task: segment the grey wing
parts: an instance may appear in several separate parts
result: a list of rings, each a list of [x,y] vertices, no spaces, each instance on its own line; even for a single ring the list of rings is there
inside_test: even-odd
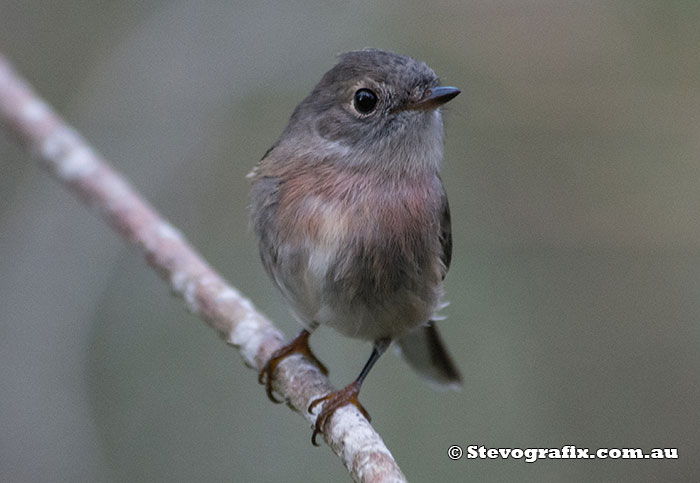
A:
[[[314,293],[308,291],[308,285],[303,281],[304,268],[308,263],[308,258],[305,247],[286,244],[279,230],[277,220],[279,216],[280,202],[280,180],[276,177],[263,175],[258,172],[254,178],[251,190],[251,224],[258,241],[260,257],[266,271],[291,307],[293,315],[310,331],[314,329],[313,315],[317,310],[317,301],[314,297]]]
[[[258,241],[261,259],[266,270],[271,277],[275,279],[273,267],[277,262],[277,242],[275,234],[275,220],[278,207],[279,189],[279,182],[277,178],[269,177],[264,176],[255,180],[251,189],[250,196],[250,217],[251,225]]]
[[[440,226],[440,241],[442,250],[441,255],[441,259],[444,267],[444,271],[441,277],[444,279],[450,266],[452,257],[452,243],[451,220],[450,208],[447,196],[443,189]]]

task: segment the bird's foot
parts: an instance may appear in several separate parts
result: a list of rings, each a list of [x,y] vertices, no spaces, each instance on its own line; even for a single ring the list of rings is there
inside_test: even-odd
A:
[[[339,408],[346,405],[351,404],[357,407],[367,420],[371,422],[371,417],[359,401],[358,397],[360,389],[360,383],[356,381],[340,390],[333,392],[323,397],[314,400],[309,406],[308,411],[312,414],[314,407],[323,402],[323,408],[317,417],[314,430],[312,436],[312,443],[317,447],[316,437],[319,433],[323,432],[328,421],[335,411]]]
[[[299,335],[288,344],[274,353],[260,372],[258,380],[260,384],[266,384],[266,392],[270,400],[276,403],[284,402],[273,397],[272,381],[274,372],[281,361],[290,355],[295,353],[299,353],[308,358],[315,364],[324,375],[328,375],[328,371],[324,364],[314,355],[309,346],[308,341],[310,334],[307,330],[303,330]]]

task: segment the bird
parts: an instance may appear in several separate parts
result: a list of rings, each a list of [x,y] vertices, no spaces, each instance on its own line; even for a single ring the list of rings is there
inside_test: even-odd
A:
[[[365,49],[340,54],[338,61],[294,110],[283,133],[251,171],[250,218],[263,266],[303,328],[296,338],[273,354],[260,373],[259,382],[266,384],[267,396],[276,403],[271,383],[276,366],[287,356],[298,352],[313,361],[325,375],[329,372],[309,348],[309,337],[318,326],[329,326],[344,336],[373,342],[372,354],[356,379],[344,388],[313,400],[307,409],[311,413],[322,404],[314,425],[312,444],[338,407],[353,403],[369,421],[371,417],[358,399],[361,386],[372,367],[393,341],[406,361],[424,378],[440,387],[459,388],[462,378],[439,333],[436,322],[443,304],[445,278],[452,258],[451,211],[440,174],[443,155],[443,125],[440,107],[461,93],[459,88],[443,86],[434,71],[425,63],[408,56],[376,49]]]

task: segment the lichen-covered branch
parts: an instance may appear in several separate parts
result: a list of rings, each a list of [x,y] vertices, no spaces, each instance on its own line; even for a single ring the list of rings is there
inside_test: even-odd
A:
[[[228,343],[238,348],[246,364],[259,371],[271,355],[285,343],[283,334],[252,306],[250,301],[225,282],[187,242],[180,232],[166,221],[75,131],[45,103],[15,71],[7,60],[0,53],[0,124],[60,182],[91,207],[129,243],[142,251],[148,263],[170,286],[175,295],[183,299],[188,309],[216,331]],[[406,481],[404,476],[380,437],[353,405],[338,410],[326,426],[323,436],[333,451],[342,461],[355,481],[372,482]],[[273,387],[313,426],[316,416],[306,410],[310,401],[333,390],[327,378],[311,363],[297,355],[284,359],[275,373]],[[266,399],[262,390],[259,396]]]

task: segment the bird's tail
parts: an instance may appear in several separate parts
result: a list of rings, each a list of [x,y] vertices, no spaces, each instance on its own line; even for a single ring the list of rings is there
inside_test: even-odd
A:
[[[461,376],[446,348],[438,332],[435,322],[431,320],[428,325],[420,327],[408,333],[397,339],[397,343],[403,357],[418,374],[441,388],[452,389],[457,389],[461,386],[462,380]]]

